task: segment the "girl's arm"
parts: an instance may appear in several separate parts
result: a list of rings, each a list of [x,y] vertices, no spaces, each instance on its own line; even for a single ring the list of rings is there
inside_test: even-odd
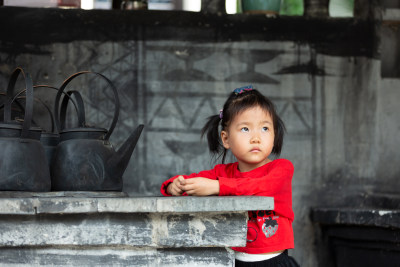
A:
[[[292,163],[288,160],[280,159],[275,164],[264,176],[257,177],[241,178],[224,177],[216,174],[215,167],[213,170],[203,171],[197,174],[196,173],[186,176],[182,176],[185,180],[180,180],[179,185],[175,186],[182,191],[182,195],[206,196],[209,195],[218,195],[222,196],[227,195],[255,195],[264,196],[291,195],[291,182],[294,170]],[[176,190],[177,194],[174,194],[173,185],[174,180],[181,176],[176,176],[164,182],[161,188],[161,193],[166,196],[176,195],[180,195],[180,191]]]
[[[160,191],[165,196],[171,196],[188,195],[187,190],[193,190],[193,188],[185,188],[182,186],[187,186],[192,183],[185,183],[189,180],[201,178],[200,180],[204,179],[208,180],[202,183],[202,189],[201,193],[214,193],[212,192],[208,192],[207,188],[211,185],[207,185],[207,181],[212,181],[218,179],[214,169],[210,170],[202,171],[201,172],[188,175],[177,175],[165,181],[162,185]],[[214,181],[214,187],[215,183],[219,181]],[[203,190],[205,186],[206,191]],[[219,189],[219,183],[218,185],[218,191]],[[215,188],[211,190],[215,191]],[[200,195],[198,194],[192,194],[195,195]]]
[[[275,197],[279,195],[283,196],[291,194],[291,181],[294,169],[290,161],[285,161],[276,166],[264,176],[258,177],[240,178],[222,177],[218,177],[216,181],[201,177],[196,177],[189,179],[182,180],[179,187],[189,195],[199,196],[216,195],[224,196],[225,195],[248,195],[271,196]]]
[[[285,159],[280,159],[272,163],[268,169],[264,169],[265,173],[251,173],[260,176],[243,177],[237,178],[231,177],[225,172],[220,170],[215,172],[217,177],[212,178],[216,180],[212,180],[201,177],[201,173],[190,179],[183,180],[180,184],[180,188],[189,195],[199,196],[214,195],[218,195],[222,196],[227,195],[256,195],[260,196],[287,197],[291,196],[291,184],[294,168],[291,162]]]

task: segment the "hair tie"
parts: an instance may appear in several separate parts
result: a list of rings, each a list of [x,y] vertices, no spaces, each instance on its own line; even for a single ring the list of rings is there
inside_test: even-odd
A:
[[[239,87],[241,88],[236,88],[233,92],[237,95],[244,93],[244,92],[253,90],[253,86],[251,85],[247,85],[249,86]]]
[[[222,108],[219,112],[219,118],[222,119],[223,117],[223,110]]]

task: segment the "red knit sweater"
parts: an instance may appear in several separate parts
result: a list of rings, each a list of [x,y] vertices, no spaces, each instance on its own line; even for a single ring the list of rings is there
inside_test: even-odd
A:
[[[238,169],[238,163],[222,164],[217,165],[211,170],[203,171],[189,175],[184,175],[185,179],[197,177],[202,177],[219,180],[220,188],[220,196],[231,195],[243,195],[266,196],[274,197],[274,210],[269,210],[249,211],[249,215],[247,239],[246,247],[239,247],[231,248],[237,251],[253,254],[258,254],[294,248],[294,239],[292,225],[294,218],[294,214],[292,210],[292,193],[291,184],[294,168],[291,162],[285,159],[276,159],[260,167],[248,172],[240,172]],[[163,183],[161,187],[161,193],[166,196],[170,196],[167,192],[167,186],[178,176],[174,176]]]

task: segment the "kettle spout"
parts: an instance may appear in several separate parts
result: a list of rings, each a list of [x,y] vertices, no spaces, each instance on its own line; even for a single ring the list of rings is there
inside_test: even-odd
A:
[[[143,129],[145,125],[139,125],[136,129],[129,137],[113,156],[107,161],[107,166],[108,172],[113,172],[113,176],[118,177],[122,177],[123,174],[128,165],[130,159],[136,145]]]

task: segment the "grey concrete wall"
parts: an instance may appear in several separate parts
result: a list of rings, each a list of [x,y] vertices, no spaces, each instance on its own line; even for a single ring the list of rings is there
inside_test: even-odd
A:
[[[137,17],[128,17],[127,13],[121,13],[117,24],[105,28],[88,23],[81,30],[62,33],[67,26],[60,24],[61,32],[49,26],[48,34],[23,32],[29,37],[25,43],[15,32],[24,28],[17,23],[13,32],[5,30],[0,45],[0,85],[5,88],[9,74],[15,66],[22,66],[32,74],[35,83],[60,85],[66,77],[77,71],[90,70],[101,72],[112,80],[120,91],[121,105],[120,119],[111,140],[117,148],[139,123],[145,123],[145,129],[124,176],[124,190],[134,196],[158,196],[161,182],[175,174],[194,172],[211,168],[215,163],[209,156],[204,141],[200,141],[200,131],[206,117],[217,113],[230,91],[239,86],[252,84],[275,102],[288,130],[282,156],[294,162],[293,196],[295,243],[296,247],[292,253],[302,266],[318,266],[314,243],[314,227],[309,218],[311,208],[317,206],[378,206],[382,208],[398,208],[399,182],[398,152],[400,123],[397,117],[400,79],[381,79],[381,66],[377,47],[379,31],[372,20],[351,20],[267,19],[261,16],[225,16],[205,17],[175,13],[176,17],[145,15]],[[81,85],[87,105],[87,118],[92,124],[106,127],[111,120],[113,106],[109,92],[100,80],[87,77],[75,82],[74,88]],[[106,25],[97,13],[77,13],[102,25]],[[140,24],[142,19],[145,26],[136,28],[132,25]],[[50,93],[45,92],[43,97],[51,100]],[[40,29],[39,24],[44,19],[35,17]],[[35,33],[41,37],[35,40]],[[22,17],[32,14],[25,12]]]

